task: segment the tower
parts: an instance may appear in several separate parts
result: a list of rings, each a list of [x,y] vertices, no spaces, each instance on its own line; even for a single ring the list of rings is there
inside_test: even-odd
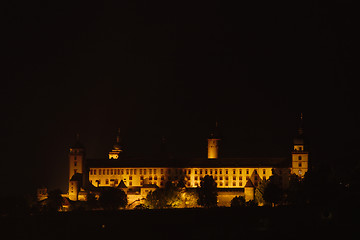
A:
[[[68,191],[69,195],[69,199],[73,201],[77,201],[78,199],[78,194],[82,185],[84,181],[83,179],[85,176],[85,165],[84,160],[85,154],[85,150],[82,144],[80,143],[79,138],[79,134],[77,134],[76,141],[75,145],[70,146],[68,158],[69,158],[69,189]]]
[[[120,144],[120,129],[119,127],[116,138],[116,142],[114,143],[113,148],[109,153],[109,159],[118,159],[120,154],[122,151]]]
[[[303,124],[303,115],[301,112],[300,120],[300,124],[297,132],[297,136],[294,138],[294,142],[292,153],[292,168],[291,173],[297,175],[302,178],[308,170],[308,153],[304,148],[304,140],[303,133],[304,135]]]
[[[208,139],[208,159],[218,159],[219,155],[218,151],[219,149],[219,142],[221,139],[218,132],[218,124],[216,121],[216,127],[213,133],[211,133],[209,138]]]

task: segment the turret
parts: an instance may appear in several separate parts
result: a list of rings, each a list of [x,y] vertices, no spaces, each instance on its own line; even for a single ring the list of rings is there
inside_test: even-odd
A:
[[[116,142],[114,144],[112,149],[109,153],[109,159],[118,159],[120,154],[122,151],[120,144],[120,129],[119,127],[116,138]]]
[[[82,174],[84,173],[84,164],[85,150],[82,144],[80,143],[79,138],[79,134],[77,134],[76,143],[70,146],[68,157],[69,159],[69,180],[71,179],[73,175],[77,173]]]
[[[219,155],[219,142],[221,139],[218,132],[218,124],[216,121],[216,127],[213,133],[211,133],[209,138],[208,139],[208,159],[218,159]]]
[[[300,122],[296,137],[294,139],[294,143],[292,153],[292,169],[291,173],[295,174],[302,178],[308,170],[308,152],[305,150],[304,145],[304,140],[303,119],[303,115],[301,112],[300,118]]]

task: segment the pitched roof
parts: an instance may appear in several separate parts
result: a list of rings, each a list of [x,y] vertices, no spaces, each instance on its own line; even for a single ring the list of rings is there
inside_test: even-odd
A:
[[[117,188],[124,189],[122,188],[127,188],[127,187],[124,182],[125,181],[121,180],[117,187]]]
[[[246,187],[250,187],[254,188],[254,186],[251,180],[249,179],[246,184],[245,187],[246,189]]]

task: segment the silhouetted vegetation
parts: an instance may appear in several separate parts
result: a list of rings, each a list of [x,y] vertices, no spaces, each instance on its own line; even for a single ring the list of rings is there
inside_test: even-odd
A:
[[[99,202],[101,206],[104,210],[117,210],[120,208],[125,208],[128,202],[126,193],[123,190],[114,188],[108,188],[102,192],[99,198]]]
[[[208,208],[217,206],[217,195],[218,197],[217,190],[217,185],[212,176],[206,175],[201,182],[200,186],[197,190],[198,198],[198,204],[204,207]]]
[[[244,207],[245,205],[245,198],[242,196],[238,196],[234,197],[231,201],[231,207]]]

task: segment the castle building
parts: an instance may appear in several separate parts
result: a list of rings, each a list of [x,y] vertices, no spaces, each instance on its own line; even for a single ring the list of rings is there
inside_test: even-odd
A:
[[[294,142],[290,157],[276,158],[224,158],[219,155],[219,144],[221,140],[216,123],[216,129],[208,139],[208,154],[207,158],[174,159],[161,156],[157,158],[134,158],[124,156],[120,141],[120,129],[117,134],[116,141],[108,155],[108,159],[86,159],[85,154],[85,149],[78,139],[76,144],[70,147],[69,156],[69,199],[74,201],[86,199],[87,192],[99,193],[104,187],[114,187],[122,189],[127,193],[129,205],[135,206],[145,198],[148,192],[165,186],[166,181],[184,181],[186,188],[196,189],[205,175],[211,175],[218,186],[218,206],[229,206],[232,198],[236,196],[244,196],[246,201],[254,200],[255,189],[261,181],[269,179],[273,174],[277,175],[282,186],[286,188],[289,182],[290,174],[295,174],[302,178],[308,169],[308,152],[304,150],[303,129],[301,124]]]

